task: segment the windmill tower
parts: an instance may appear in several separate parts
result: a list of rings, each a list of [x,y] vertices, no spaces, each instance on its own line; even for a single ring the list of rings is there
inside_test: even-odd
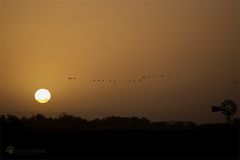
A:
[[[232,116],[237,112],[237,104],[232,100],[226,99],[228,100],[223,101],[221,105],[219,106],[212,106],[212,112],[222,112],[226,117],[228,121],[230,121]]]

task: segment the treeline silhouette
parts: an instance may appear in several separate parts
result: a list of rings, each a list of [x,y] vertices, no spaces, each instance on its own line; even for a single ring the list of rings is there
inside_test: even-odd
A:
[[[152,122],[148,119],[135,117],[126,117],[110,116],[105,118],[99,119],[88,120],[64,113],[55,118],[49,117],[39,114],[34,115],[30,117],[19,117],[12,115],[4,115],[0,116],[1,143],[0,144],[0,159],[53,159],[110,158],[155,158],[174,159],[178,158],[187,159],[199,158],[204,159],[239,159],[239,132],[240,127],[238,118],[227,123],[205,124],[199,125],[189,121],[174,121]],[[45,151],[38,154],[38,150]]]
[[[193,122],[189,121],[170,121],[152,122],[148,119],[143,117],[142,118],[134,117],[130,117],[110,116],[105,118],[99,119],[87,120],[80,117],[76,117],[69,114],[64,113],[55,118],[50,117],[46,117],[41,114],[37,114],[30,117],[29,118],[24,116],[20,118],[14,115],[1,115],[0,120],[1,129],[6,130],[19,130],[23,129],[38,130],[49,130],[47,131],[54,130],[87,130],[116,129],[128,129],[126,130],[137,129],[141,130],[144,129],[150,130],[167,129],[220,129],[228,127],[233,128],[240,128],[240,119],[235,119],[228,123],[204,124],[197,125]]]

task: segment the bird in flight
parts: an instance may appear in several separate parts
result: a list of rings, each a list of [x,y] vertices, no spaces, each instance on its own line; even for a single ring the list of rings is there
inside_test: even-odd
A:
[[[68,77],[68,80],[76,80],[78,78],[74,77]]]
[[[229,84],[234,85],[239,85],[240,84],[239,80],[234,80],[236,81],[229,82]]]

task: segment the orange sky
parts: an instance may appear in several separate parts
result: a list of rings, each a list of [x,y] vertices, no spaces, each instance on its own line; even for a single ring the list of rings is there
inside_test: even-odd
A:
[[[211,113],[211,105],[219,105],[225,98],[231,98],[239,104],[239,85],[232,85],[228,83],[239,79],[240,39],[240,1],[234,0],[100,0],[0,0],[0,43],[1,81],[1,113],[12,113],[22,115],[28,115],[36,113],[43,113],[47,115],[56,115],[62,112],[70,113],[87,118],[93,118],[111,115],[132,116],[144,116],[153,120],[191,120],[197,122],[216,122],[225,120],[221,113]],[[34,92],[39,88],[48,88],[52,94],[52,100],[45,105],[36,103],[34,99]],[[139,84],[126,84],[121,81],[128,79],[137,79],[144,75],[177,75],[180,79],[166,78],[158,78],[151,80],[147,80]],[[122,83],[93,83],[92,79],[116,79]],[[68,80],[68,76],[77,76],[77,80]]]

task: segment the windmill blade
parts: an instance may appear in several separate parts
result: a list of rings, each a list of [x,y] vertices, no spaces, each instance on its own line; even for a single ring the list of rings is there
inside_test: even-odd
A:
[[[213,106],[212,107],[212,112],[217,112],[222,110],[222,108],[221,107]]]

